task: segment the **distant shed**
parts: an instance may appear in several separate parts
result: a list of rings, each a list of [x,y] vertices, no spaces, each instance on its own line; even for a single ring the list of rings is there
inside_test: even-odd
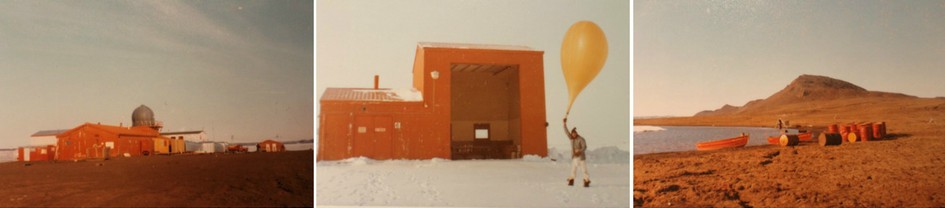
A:
[[[276,141],[267,139],[261,142],[256,145],[258,153],[259,152],[283,152],[285,151],[285,147],[283,143]]]
[[[44,145],[46,146],[41,146],[19,147],[17,150],[17,161],[44,161],[53,160],[56,153],[56,146],[52,145]]]
[[[153,138],[154,154],[178,154],[182,153],[186,151],[186,145],[184,139],[180,139],[170,138],[161,136]]]
[[[195,131],[189,131],[167,132],[161,132],[161,136],[173,139],[183,140],[184,146],[183,148],[178,148],[186,152],[202,152],[203,150],[201,143],[203,142],[207,142],[207,137],[205,132],[201,130],[197,130]]]
[[[547,156],[543,56],[543,52],[526,47],[516,46],[440,43],[418,43],[413,70],[413,89],[391,89],[379,88],[376,80],[374,88],[327,88],[320,99],[317,160],[336,160],[361,156],[377,159],[419,159],[442,158],[456,159],[517,158],[528,154]]]

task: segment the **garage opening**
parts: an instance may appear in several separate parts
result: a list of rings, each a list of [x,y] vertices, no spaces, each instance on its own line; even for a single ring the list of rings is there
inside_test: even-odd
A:
[[[451,107],[451,150],[452,159],[502,159],[519,158],[521,139],[521,120],[519,74],[519,65],[469,64],[451,64],[451,81],[450,85]]]

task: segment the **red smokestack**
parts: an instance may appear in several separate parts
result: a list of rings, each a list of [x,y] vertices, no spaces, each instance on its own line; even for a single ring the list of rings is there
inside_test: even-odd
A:
[[[379,75],[375,75],[374,80],[374,87],[375,91],[377,89],[379,89]]]

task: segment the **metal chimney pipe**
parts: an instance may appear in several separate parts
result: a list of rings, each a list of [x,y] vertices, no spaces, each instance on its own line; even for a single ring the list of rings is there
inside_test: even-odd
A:
[[[375,90],[379,89],[379,75],[375,75],[374,80],[374,88]]]

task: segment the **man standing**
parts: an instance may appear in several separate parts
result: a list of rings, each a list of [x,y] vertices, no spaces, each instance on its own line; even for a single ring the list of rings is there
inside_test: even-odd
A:
[[[576,130],[576,127],[569,131],[566,123],[568,118],[564,118],[564,129],[570,140],[572,145],[572,169],[571,174],[568,178],[568,185],[573,187],[574,178],[579,165],[583,170],[584,176],[584,187],[589,187],[590,182],[585,160],[586,160],[585,154],[586,146],[586,142],[584,138],[580,136]]]

